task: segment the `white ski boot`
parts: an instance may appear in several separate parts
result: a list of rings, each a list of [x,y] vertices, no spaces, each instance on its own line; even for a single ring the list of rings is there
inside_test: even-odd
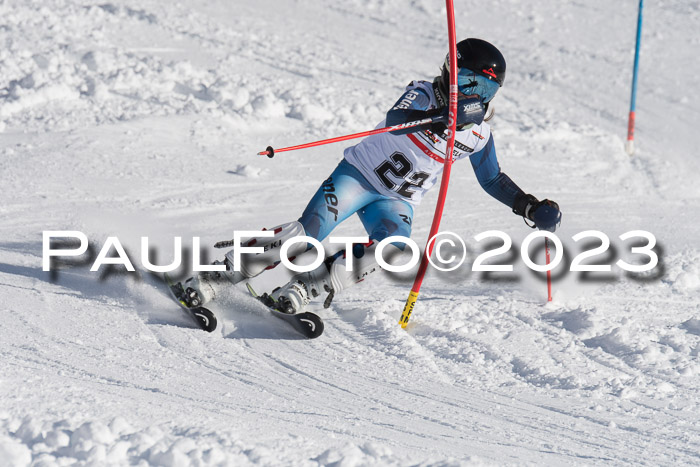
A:
[[[275,289],[269,297],[274,308],[285,313],[301,313],[312,299],[317,297],[324,292],[328,294],[324,301],[324,308],[328,308],[336,294],[362,280],[372,273],[380,269],[375,258],[376,242],[372,241],[368,245],[356,244],[352,250],[353,270],[348,272],[346,265],[348,260],[345,250],[330,256],[316,269],[310,272],[298,274],[292,280],[282,287]],[[399,250],[394,245],[390,245],[386,248]]]
[[[284,313],[292,314],[301,313],[310,301],[308,286],[303,280],[292,280],[284,286],[276,289],[272,293],[270,297],[274,303],[274,308]]]
[[[305,229],[299,221],[288,222],[268,230],[274,234],[268,237],[254,237],[241,242],[241,246],[262,248],[263,252],[252,254],[242,254],[239,261],[240,265],[240,271],[236,271],[244,278],[251,278],[258,275],[270,267],[274,266],[280,262],[280,251],[283,244],[288,240],[292,238],[306,235]],[[304,242],[298,242],[291,245],[287,252],[289,258],[297,256],[305,252],[308,245]],[[235,250],[231,250],[226,253],[226,260],[232,272],[236,263]],[[229,246],[231,242],[220,242]]]
[[[202,272],[185,280],[181,285],[184,291],[182,299],[189,308],[199,307],[215,298],[216,296],[216,289],[214,285],[216,282],[220,282],[224,276],[231,280],[228,276],[233,276],[233,273],[225,272]],[[215,261],[215,264],[220,263]]]
[[[263,252],[244,256],[241,260],[240,271],[234,271],[234,250],[227,251],[223,261],[216,261],[212,264],[226,266],[226,271],[202,272],[186,280],[182,284],[184,299],[188,307],[196,307],[201,306],[216,297],[216,285],[224,279],[234,285],[247,279],[258,275],[266,269],[279,263],[279,252],[283,243],[293,237],[306,235],[302,224],[295,220],[269,229],[274,235],[270,237],[254,237],[241,242],[243,246],[250,247],[254,246],[263,248]],[[306,251],[306,244],[302,242],[293,245],[288,251],[290,256],[298,255]],[[233,245],[233,241],[218,242],[215,247],[220,248]]]

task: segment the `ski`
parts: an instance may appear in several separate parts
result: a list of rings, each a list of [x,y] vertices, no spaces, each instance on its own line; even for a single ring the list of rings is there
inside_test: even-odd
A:
[[[265,305],[268,310],[275,316],[287,322],[297,331],[307,338],[312,339],[319,337],[323,332],[324,328],[324,324],[321,318],[314,313],[307,312],[292,314],[282,312],[272,307],[269,302],[269,297],[266,293],[261,296],[257,294],[249,283],[246,283],[247,289],[252,296]]]
[[[174,282],[170,276],[166,272],[163,277],[174,300],[178,303],[203,331],[212,332],[217,328],[217,319],[213,312],[203,307],[188,307],[183,298],[185,291],[181,283],[179,282]]]

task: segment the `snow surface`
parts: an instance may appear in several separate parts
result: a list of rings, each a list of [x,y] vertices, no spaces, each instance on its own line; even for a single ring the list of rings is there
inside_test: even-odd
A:
[[[509,62],[506,84],[497,97],[493,126],[501,167],[526,191],[558,201],[565,216],[559,233],[570,259],[584,249],[570,237],[590,228],[607,233],[615,248],[597,262],[642,261],[618,235],[644,229],[657,236],[660,265],[648,274],[555,272],[554,301],[547,305],[544,278],[525,269],[515,250],[530,229],[481,191],[468,164],[455,166],[442,229],[459,233],[470,247],[470,261],[484,249],[472,236],[488,230],[505,230],[514,240],[515,273],[484,276],[464,267],[454,274],[428,274],[407,332],[396,325],[412,279],[379,275],[337,297],[329,310],[314,306],[327,323],[322,338],[303,341],[240,290],[229,290],[213,308],[222,323],[214,334],[201,333],[172,303],[160,283],[140,266],[140,236],[149,236],[162,264],[172,258],[173,237],[201,237],[203,246],[231,237],[232,231],[269,227],[297,217],[314,191],[342,157],[343,144],[281,154],[272,160],[254,155],[269,144],[279,147],[372,128],[410,80],[433,78],[447,51],[444,4],[436,0],[254,1],[0,0],[0,293],[0,465],[250,465],[700,464],[700,243],[698,237],[700,185],[691,178],[698,173],[700,73],[697,57],[700,2],[693,0],[646,3],[634,158],[624,153],[637,2],[456,1],[458,37],[483,37],[499,46]],[[43,230],[81,230],[90,237],[96,252],[110,235],[120,238],[140,272],[89,271],[90,261],[72,261],[53,275],[40,270]],[[414,239],[424,244],[438,191],[433,189],[415,216]],[[335,232],[351,235],[363,232],[353,218]],[[259,286],[272,286],[282,273],[274,270]],[[222,253],[207,247],[210,260]]]

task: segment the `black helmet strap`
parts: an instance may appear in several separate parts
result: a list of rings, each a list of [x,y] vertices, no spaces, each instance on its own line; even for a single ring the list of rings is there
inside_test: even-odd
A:
[[[434,80],[432,84],[435,97],[439,108],[445,107],[448,103],[446,93],[442,86],[447,86],[442,81],[442,77],[438,75]]]

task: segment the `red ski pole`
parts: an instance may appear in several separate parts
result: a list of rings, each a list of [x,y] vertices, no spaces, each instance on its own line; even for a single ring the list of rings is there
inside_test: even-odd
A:
[[[269,145],[265,151],[261,151],[256,155],[266,155],[271,158],[278,152],[289,151],[318,146],[372,135],[415,127],[440,121],[445,117],[438,116],[415,121],[402,123],[397,125],[356,133],[317,141],[289,147],[274,149]]]

